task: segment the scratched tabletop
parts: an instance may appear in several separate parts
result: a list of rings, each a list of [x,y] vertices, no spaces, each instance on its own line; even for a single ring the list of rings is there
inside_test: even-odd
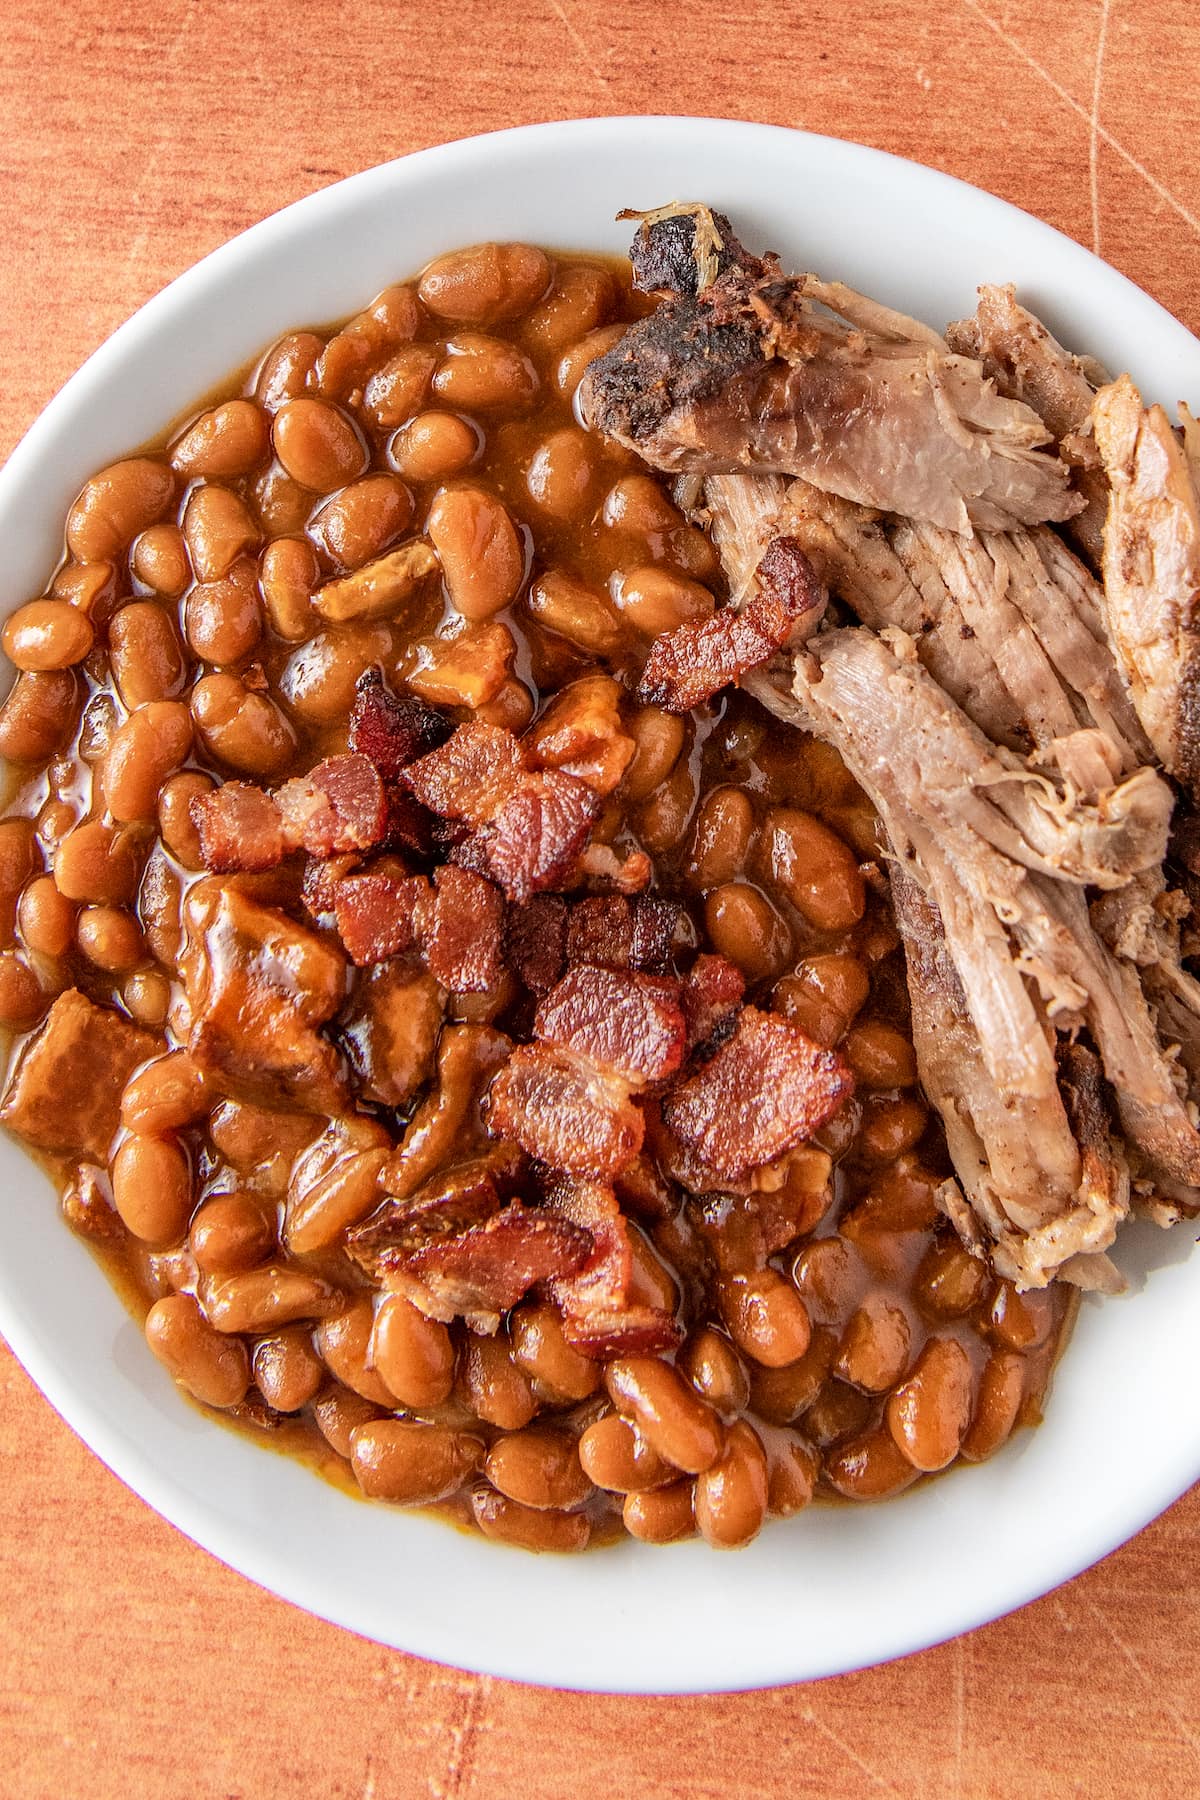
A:
[[[447,138],[533,120],[611,113],[711,113],[816,129],[919,159],[1009,198],[1096,250],[1200,331],[1200,10],[1193,0],[828,0],[458,0],[123,0],[5,0],[0,46],[0,458],[83,359],[153,292],[221,241],[279,207],[358,169]],[[408,1800],[409,1796],[482,1800],[757,1800],[763,1796],[1160,1796],[1200,1792],[1200,1488],[1103,1564],[1013,1617],[898,1664],[818,1684],[734,1697],[644,1701],[550,1693],[443,1669],[366,1643],[287,1606],[211,1560],[138,1501],[73,1438],[0,1343],[0,1792],[6,1800]]]

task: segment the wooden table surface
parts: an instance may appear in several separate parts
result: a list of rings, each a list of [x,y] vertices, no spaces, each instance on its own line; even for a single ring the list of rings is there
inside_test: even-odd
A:
[[[149,296],[203,253],[278,207],[356,170],[436,141],[518,122],[607,113],[712,113],[812,128],[917,158],[1007,197],[1091,246],[1200,330],[1200,11],[1191,0],[777,0],[511,0],[501,7],[451,0],[237,0],[7,0],[0,43],[0,331],[0,457],[88,353]],[[1154,1796],[1200,1792],[1199,1489],[1101,1566],[1008,1620],[896,1665],[815,1685],[717,1699],[631,1700],[548,1693],[442,1669],[358,1640],[273,1599],[193,1547],[118,1483],[63,1426],[0,1344],[0,1792],[9,1800],[268,1800],[296,1794],[320,1800],[558,1800],[578,1796],[739,1800],[770,1796]]]

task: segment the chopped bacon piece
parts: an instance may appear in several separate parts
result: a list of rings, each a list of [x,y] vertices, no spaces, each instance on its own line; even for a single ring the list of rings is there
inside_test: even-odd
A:
[[[573,1222],[591,1231],[593,1251],[581,1269],[571,1277],[552,1281],[549,1292],[560,1310],[565,1338],[584,1355],[600,1360],[616,1354],[650,1352],[673,1349],[684,1335],[671,1316],[660,1308],[631,1301],[635,1285],[635,1267],[629,1228],[610,1186],[557,1183],[548,1204]]]
[[[500,1213],[456,1236],[430,1243],[407,1258],[407,1269],[426,1286],[437,1304],[456,1313],[503,1313],[513,1306],[538,1282],[571,1275],[585,1264],[592,1249],[592,1234],[560,1217],[513,1203]]]
[[[240,871],[261,872],[278,866],[287,851],[282,817],[274,799],[259,786],[239,781],[227,781],[221,786],[192,800],[189,813],[199,835],[202,866],[215,873]]]
[[[622,729],[619,708],[621,689],[611,677],[600,672],[583,676],[560,690],[528,733],[527,743],[540,765],[576,775],[602,796],[611,793],[618,785],[635,752],[635,742]]]
[[[488,824],[504,801],[513,793],[524,771],[520,747],[511,731],[475,720],[459,726],[446,742],[403,769],[401,778],[425,807],[444,818],[461,819],[476,828]]]
[[[680,1068],[686,1044],[686,1025],[680,1002],[680,984],[677,980],[581,964],[571,969],[539,1006],[533,1029],[539,1039],[597,1063],[635,1085],[663,1079]]]
[[[759,667],[789,642],[804,623],[816,621],[828,596],[795,538],[782,537],[772,540],[757,567],[757,590],[739,612],[726,607],[703,621],[686,624],[655,639],[638,687],[640,699],[678,713],[690,710],[751,669]]]
[[[315,923],[330,927],[336,924],[335,910],[337,894],[342,882],[359,867],[359,859],[352,854],[328,859],[310,858],[306,860],[301,889],[301,900]]]
[[[377,1281],[394,1268],[403,1267],[413,1253],[433,1242],[457,1235],[499,1213],[502,1203],[494,1165],[488,1158],[477,1158],[450,1170],[409,1198],[390,1197],[368,1220],[345,1233],[345,1247],[351,1258]]]
[[[567,904],[562,898],[550,895],[536,895],[521,904],[508,906],[505,929],[505,954],[510,967],[519,980],[536,995],[546,993],[561,976],[566,962]]]
[[[436,870],[434,893],[420,910],[417,922],[418,940],[430,971],[445,988],[456,993],[482,992],[497,986],[504,973],[502,950],[505,902],[497,888],[485,878],[450,864]]]
[[[573,776],[553,770],[524,776],[498,808],[483,839],[490,871],[511,900],[523,901],[536,892],[557,886],[569,875],[586,843],[600,806],[597,797],[585,783]]]
[[[853,1090],[853,1077],[842,1057],[815,1044],[799,1028],[776,1015],[745,1006],[740,1014],[733,1034],[712,1059],[665,1098],[661,1109],[666,1125],[718,1175],[736,1178],[770,1161],[811,1136]]]
[[[705,953],[697,957],[683,984],[682,1002],[687,1028],[689,1051],[709,1044],[731,1026],[745,994],[745,979],[737,966],[719,954]]]
[[[381,847],[390,850],[401,851],[423,857],[432,855],[435,849],[437,820],[409,793],[394,783],[385,783],[386,821]]]
[[[339,935],[353,961],[360,966],[379,962],[412,948],[416,940],[418,914],[429,892],[429,883],[422,877],[397,878],[386,874],[351,875],[338,884],[332,901]]]
[[[657,1354],[678,1348],[685,1335],[683,1329],[671,1315],[653,1306],[637,1304],[607,1312],[598,1309],[583,1315],[566,1314],[563,1320],[563,1335],[567,1342],[583,1356],[596,1361],[607,1361],[614,1357],[630,1355]]]
[[[163,1052],[162,1037],[138,1026],[112,1009],[97,1005],[73,987],[56,998],[39,1030],[29,1039],[18,1060],[3,1095],[0,1117],[8,1128],[38,1148],[82,1154],[104,1164],[120,1121],[121,1099],[126,1083],[138,1066]]]
[[[378,665],[362,673],[356,685],[356,698],[350,714],[349,737],[351,749],[367,757],[385,782],[395,779],[406,765],[442,744],[451,735],[452,724],[441,714],[412,695],[394,695]]]
[[[383,840],[388,828],[388,802],[380,775],[365,756],[355,753],[327,758],[305,775],[288,781],[276,792],[275,803],[282,817],[286,842],[319,857],[373,848]]]
[[[512,1139],[533,1156],[560,1170],[601,1179],[619,1172],[639,1153],[645,1131],[641,1110],[631,1101],[626,1084],[569,1054],[542,1044],[518,1047],[497,1074],[489,1091],[487,1121],[491,1135]]]
[[[615,1188],[623,1208],[651,1222],[660,1222],[672,1217],[678,1211],[678,1199],[669,1182],[652,1158],[644,1152],[615,1178]]]
[[[600,895],[580,899],[571,909],[567,938],[567,960],[570,965],[585,962],[613,968],[631,968],[656,972],[667,970],[677,944],[685,940],[687,914],[674,903],[643,896]]]

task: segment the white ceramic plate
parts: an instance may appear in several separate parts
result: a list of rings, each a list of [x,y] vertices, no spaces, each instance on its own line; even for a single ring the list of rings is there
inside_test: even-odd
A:
[[[679,1692],[746,1688],[832,1674],[911,1652],[998,1616],[1064,1581],[1129,1537],[1200,1476],[1200,1421],[1193,1373],[1200,1364],[1200,1262],[1186,1227],[1169,1237],[1135,1226],[1118,1250],[1134,1289],[1124,1300],[1085,1305],[1043,1425],[985,1466],[967,1467],[878,1508],[819,1508],[766,1530],[747,1551],[720,1557],[696,1542],[663,1549],[630,1544],[575,1559],[533,1558],[402,1512],[356,1502],[290,1461],[217,1426],[181,1400],[85,1249],[61,1224],[49,1186],[11,1141],[0,1142],[0,1328],[46,1396],[99,1456],[152,1506],[216,1556],[285,1598],[369,1637],[446,1663],[549,1685],[613,1691]],[[1152,300],[1087,252],[1021,211],[935,172],[844,142],[727,121],[621,118],[534,127],[448,145],[362,174],[290,207],[218,251],[158,295],[91,358],[35,424],[0,476],[0,615],[38,591],[57,557],[65,509],[92,470],[150,436],[285,328],[343,315],[444,248],[487,238],[526,238],[554,246],[624,250],[630,228],[613,222],[617,209],[698,197],[728,211],[748,245],[775,247],[789,265],[840,278],[937,325],[971,311],[977,282],[1011,280],[1068,343],[1132,374],[1154,398],[1200,400],[1200,344]]]

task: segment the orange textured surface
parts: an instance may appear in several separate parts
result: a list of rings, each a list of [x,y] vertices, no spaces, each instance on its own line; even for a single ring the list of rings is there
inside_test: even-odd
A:
[[[200,255],[277,207],[357,169],[445,138],[543,118],[640,111],[708,112],[814,128],[915,157],[1004,195],[1101,252],[1195,329],[1200,328],[1200,11],[1188,0],[834,0],[509,0],[504,7],[439,0],[198,3],[194,0],[8,0],[0,46],[0,214],[6,249],[0,281],[0,454],[5,456],[56,388],[131,311]],[[1097,1569],[1009,1620],[903,1663],[818,1685],[730,1698],[641,1702],[550,1694],[440,1669],[372,1646],[298,1613],[213,1562],[139,1503],[69,1434],[0,1345],[0,1790],[8,1800],[267,1800],[301,1794],[336,1800],[637,1796],[637,1800],[758,1800],[762,1796],[1153,1796],[1200,1791],[1199,1490]]]

